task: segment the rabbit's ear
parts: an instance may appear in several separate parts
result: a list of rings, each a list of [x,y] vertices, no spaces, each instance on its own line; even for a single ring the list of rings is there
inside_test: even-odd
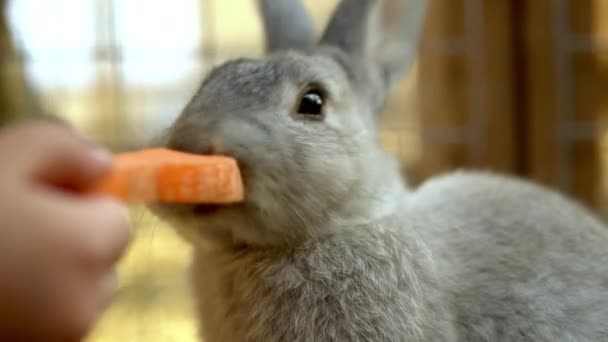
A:
[[[277,50],[296,49],[304,49],[313,46],[315,42],[315,32],[313,23],[300,0],[258,0],[258,7],[262,17],[266,38],[266,48],[269,53]]]
[[[384,92],[389,91],[393,85],[403,77],[415,58],[421,28],[425,17],[428,0],[343,0],[336,9],[330,22],[321,40],[322,44],[336,46],[351,56],[358,59],[379,73],[385,87]]]

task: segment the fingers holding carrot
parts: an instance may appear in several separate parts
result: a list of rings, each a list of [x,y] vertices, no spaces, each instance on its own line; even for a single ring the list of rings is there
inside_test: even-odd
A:
[[[0,335],[0,340],[55,341],[76,341],[85,336],[111,298],[114,267],[130,241],[130,229],[123,205],[119,201],[103,198],[82,196],[77,190],[91,186],[109,172],[112,162],[111,156],[88,143],[64,125],[47,122],[26,122],[0,130],[0,234]]]

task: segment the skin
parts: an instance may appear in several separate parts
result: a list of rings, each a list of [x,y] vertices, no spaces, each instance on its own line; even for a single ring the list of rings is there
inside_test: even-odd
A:
[[[27,122],[6,128],[0,132],[0,203],[0,341],[79,341],[86,335],[111,298],[115,285],[114,267],[126,248],[130,238],[130,226],[124,207],[110,199],[79,196],[76,190],[88,186],[107,172],[111,161],[109,154],[90,145],[64,125],[47,122]]]

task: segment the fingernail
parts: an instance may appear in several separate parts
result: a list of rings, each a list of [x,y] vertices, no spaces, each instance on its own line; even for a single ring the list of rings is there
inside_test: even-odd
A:
[[[122,206],[123,214],[129,223],[131,222],[131,213],[128,207],[123,204],[121,204]],[[131,225],[128,226],[131,228]]]
[[[112,154],[107,149],[100,147],[95,147],[92,151],[92,155],[95,160],[101,164],[107,164],[111,163],[112,159]]]
[[[112,206],[112,210],[116,210],[120,211],[122,215],[127,222],[130,222],[131,218],[131,214],[128,206],[127,206],[122,202],[116,199],[110,197],[109,202],[109,206],[110,204]]]
[[[129,235],[133,233],[133,227],[131,223],[131,210],[130,212],[128,205],[127,207],[124,203],[118,202],[117,203],[120,207],[123,215],[124,215],[125,220],[127,223],[129,231]]]

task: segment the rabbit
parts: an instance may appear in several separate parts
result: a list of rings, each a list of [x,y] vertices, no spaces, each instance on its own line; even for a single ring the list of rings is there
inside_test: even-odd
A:
[[[258,0],[266,38],[267,56],[261,59],[235,59],[213,69],[162,140],[165,147],[192,153],[229,155],[238,160],[246,190],[245,202],[226,206],[178,204],[158,204],[150,206],[156,215],[167,221],[193,246],[192,283],[202,341],[215,341],[608,341],[608,227],[580,204],[548,188],[519,179],[488,172],[460,171],[433,178],[414,189],[403,179],[396,160],[378,144],[377,124],[386,98],[411,66],[427,5],[426,0],[343,0],[338,4],[323,34],[317,39],[311,21],[299,0]]]

